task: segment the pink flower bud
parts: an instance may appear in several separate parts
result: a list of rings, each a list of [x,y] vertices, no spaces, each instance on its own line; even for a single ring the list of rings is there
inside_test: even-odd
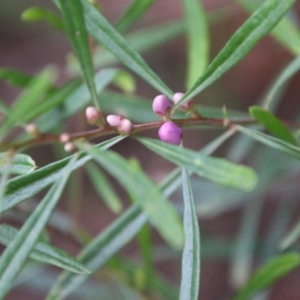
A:
[[[26,125],[25,128],[26,132],[30,135],[34,137],[37,137],[39,135],[39,131],[36,125],[32,123],[30,123]]]
[[[121,120],[119,127],[118,125],[118,129],[120,133],[120,134],[127,135],[129,135],[132,129],[133,124],[132,123],[131,121],[127,119],[122,119],[124,120]]]
[[[159,138],[163,141],[167,143],[178,145],[181,143],[182,133],[182,129],[175,124],[175,123],[171,121],[167,121],[160,127],[158,132]]]
[[[168,98],[164,95],[158,95],[158,96],[154,98],[152,106],[154,113],[155,113],[160,116],[165,116],[169,113],[171,108],[171,104]]]
[[[68,133],[62,133],[59,137],[60,142],[65,143],[69,142],[70,141],[70,137]]]
[[[118,127],[123,119],[124,119],[124,117],[120,115],[108,115],[106,118],[107,123],[112,127]]]
[[[90,124],[96,124],[101,120],[102,116],[101,112],[95,107],[91,106],[89,107],[87,107],[85,112],[87,121]]]
[[[173,102],[176,104],[181,100],[184,95],[184,93],[178,92],[179,93],[175,93],[173,97]],[[191,99],[189,100],[180,106],[180,109],[184,110],[188,110],[191,106],[193,104],[193,100]]]

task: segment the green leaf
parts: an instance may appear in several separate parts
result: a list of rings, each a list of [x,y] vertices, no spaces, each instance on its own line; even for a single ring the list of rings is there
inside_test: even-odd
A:
[[[179,166],[195,173],[204,178],[220,184],[231,186],[244,190],[252,190],[255,186],[257,181],[257,177],[253,170],[244,166],[232,163],[224,159],[210,157],[188,149],[169,144],[156,140],[145,138],[136,138],[145,146],[159,155]]]
[[[253,117],[262,125],[269,131],[274,135],[280,139],[295,146],[299,145],[296,139],[286,126],[271,113],[259,107],[255,106],[254,106],[250,108],[250,112]]]
[[[83,265],[78,262],[72,257],[65,252],[44,242],[37,242],[33,249],[33,251],[29,254],[30,258],[46,263],[51,264],[72,272],[79,273],[91,273]],[[17,234],[18,230],[11,226],[4,224],[0,224],[0,243],[7,246],[13,241]]]
[[[244,127],[238,125],[238,126],[235,127],[241,132],[262,143],[270,147],[280,151],[294,157],[298,159],[300,159],[300,150],[299,148],[292,145],[274,137],[269,136],[263,133]]]
[[[66,99],[78,86],[78,82],[77,81],[73,81],[68,84],[67,84],[53,92],[48,96],[38,105],[32,108],[32,110],[27,113],[24,117],[24,121],[28,122],[28,121],[33,119],[45,113],[53,108],[57,107],[63,103]]]
[[[274,97],[278,91],[282,89],[283,85],[287,83],[287,82],[295,73],[299,71],[300,67],[300,56],[297,56],[296,58],[283,69],[272,85],[264,100],[263,105],[264,108],[269,110],[269,109],[273,110],[274,104]]]
[[[200,279],[200,237],[198,221],[191,186],[189,175],[187,171],[183,168],[182,173],[183,199],[184,201],[184,220],[185,242],[182,259],[182,269],[181,280],[180,295],[179,300],[196,300],[198,299]]]
[[[19,231],[14,239],[4,251],[0,258],[0,300],[4,297],[9,290],[15,278],[21,269],[37,241],[53,211],[58,201],[69,176],[72,170],[72,165],[77,157],[75,155],[70,161],[66,168],[62,172],[60,177],[52,187],[34,211],[29,217]]]
[[[89,48],[88,37],[87,31],[85,25],[83,13],[83,8],[80,0],[67,1],[63,0],[59,0],[60,6],[62,12],[63,18],[65,24],[66,30],[71,40],[74,49],[80,64],[83,75],[86,82],[95,106],[99,107],[98,100],[94,79],[93,63]]]
[[[280,248],[281,250],[285,250],[295,243],[299,238],[300,234],[300,221],[297,222],[297,223],[291,230],[282,240],[280,244]]]
[[[12,159],[12,161],[9,157],[9,153],[0,153],[0,174],[1,174],[7,170],[8,167],[9,169],[11,174],[19,174],[17,175],[28,174],[32,172],[33,172],[36,167],[35,163],[30,156],[23,154],[15,154]]]
[[[84,149],[104,168],[119,181],[122,186],[129,192],[132,199],[144,212],[148,217],[151,223],[159,232],[166,241],[174,248],[180,248],[183,244],[183,232],[180,220],[173,206],[166,200],[157,187],[152,181],[140,168],[136,163],[131,163],[116,153],[109,151],[99,151],[93,148],[80,146],[80,148]]]
[[[19,124],[23,121],[27,113],[30,112],[33,107],[35,107],[41,98],[50,88],[55,77],[55,71],[53,67],[49,67],[44,70],[38,75],[32,79],[28,85],[27,90],[22,93],[14,103],[10,109],[10,112],[0,128],[0,141],[9,129],[10,130],[14,125]]]
[[[274,283],[278,280],[286,275],[300,265],[300,257],[298,253],[286,253],[272,260],[259,269],[252,277],[248,282],[237,294],[232,300],[244,300],[248,299],[259,291],[266,288]]]
[[[206,14],[203,8],[202,1],[194,0],[182,0],[184,8],[185,16],[186,27],[188,42],[188,65],[187,80],[186,84],[187,88],[190,88],[198,78],[201,74],[202,75],[207,66],[209,57],[209,44],[208,29],[206,17]]]
[[[248,54],[261,38],[269,32],[280,20],[285,13],[293,4],[296,0],[288,0],[284,1],[280,0],[266,0],[236,32],[227,43],[208,67],[204,73],[186,93],[174,108],[174,110],[209,86]]]
[[[10,68],[0,68],[0,81],[3,80],[7,81],[10,84],[14,86],[25,87],[26,87],[32,78],[31,76],[22,72],[21,71]]]
[[[72,158],[72,156],[50,164],[35,171],[28,175],[23,175],[13,179],[9,180],[7,183],[6,193],[2,201],[0,208],[1,213],[13,207],[23,201],[35,195],[42,190],[53,183],[60,177],[62,173],[64,168]],[[91,160],[91,156],[84,152],[80,152],[78,159],[73,166],[73,170],[75,170],[83,165],[88,161]],[[107,149],[122,140],[125,137],[118,136],[97,145],[96,147]]]
[[[113,81],[114,85],[116,86],[125,92],[131,94],[135,92],[136,88],[136,83],[134,77],[128,72],[121,70],[116,74],[116,75]]]
[[[300,34],[298,28],[295,26],[293,24],[289,19],[285,18],[283,18],[271,32],[271,35],[279,42],[288,50],[293,54],[296,55],[300,54]],[[259,1],[237,0],[235,1],[239,3],[240,4],[246,9],[251,12],[255,11],[261,4],[261,2]]]
[[[78,260],[88,268],[93,273],[103,266],[110,258],[135,236],[146,222],[148,217],[135,205],[133,205],[116,220],[110,224],[107,228],[96,237],[83,249],[78,258]],[[88,275],[82,276],[77,276],[69,272],[64,272],[60,277],[49,293],[47,300],[59,300],[64,298],[73,291],[88,278]],[[170,174],[164,182],[160,184],[160,188],[167,197],[171,195],[181,184],[181,176],[180,169],[178,168]],[[230,137],[232,133],[226,132],[217,139],[202,150],[204,154],[208,155],[221,145],[226,139]]]
[[[25,10],[21,15],[21,19],[24,21],[36,22],[37,21],[44,21],[48,23],[54,28],[64,31],[64,24],[60,17],[58,15],[51,11],[41,7],[32,7],[30,8]]]
[[[78,261],[84,265],[93,273],[103,266],[114,254],[132,239],[146,222],[147,220],[146,215],[142,213],[137,206],[132,206],[118,218],[115,222],[111,223],[108,227],[90,242],[81,252],[78,257]],[[76,275],[70,272],[63,272],[55,284],[50,291],[46,299],[47,300],[59,300],[63,299],[68,295],[87,279],[90,275]]]
[[[111,185],[109,181],[100,169],[96,167],[93,163],[88,163],[86,166],[87,173],[96,191],[109,208],[115,213],[119,213],[122,209],[122,204],[118,196]]]
[[[154,2],[156,0],[133,0],[133,2],[128,8],[114,27],[121,33],[127,31],[144,13]]]
[[[103,45],[112,53],[123,63],[130,69],[138,75],[143,78],[151,85],[156,89],[170,98],[173,96],[173,93],[154,72],[153,72],[142,58],[128,43],[107,21],[94,7],[85,0],[81,0],[83,8],[85,20],[88,32],[100,43]]]

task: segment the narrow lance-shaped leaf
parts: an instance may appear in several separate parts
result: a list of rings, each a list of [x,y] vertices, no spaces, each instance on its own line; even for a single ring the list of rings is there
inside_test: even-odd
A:
[[[136,162],[127,161],[116,153],[109,151],[97,151],[99,150],[86,146],[85,149],[83,145],[79,147],[85,150],[104,168],[119,181],[122,186],[129,192],[134,202],[145,212],[153,226],[157,229],[165,240],[172,246],[179,249],[183,243],[183,233],[180,220],[173,206],[168,202],[148,176],[140,169]]]
[[[32,78],[33,77],[29,75],[18,70],[13,69],[9,68],[0,68],[0,81],[3,80],[7,81],[10,84],[15,86],[26,87]]]
[[[36,164],[35,163],[30,156],[23,154],[15,154],[12,159],[9,158],[9,154],[7,153],[0,153],[0,174],[1,174],[6,171],[7,168],[9,168],[11,174],[18,174],[18,175],[31,173],[36,168]]]
[[[78,261],[84,265],[93,273],[97,271],[101,267],[120,249],[130,241],[138,233],[142,226],[146,223],[147,219],[146,215],[142,213],[137,206],[132,206],[118,218],[115,222],[111,223],[108,227],[89,243],[81,252],[78,257]],[[46,298],[46,300],[62,300],[73,291],[89,277],[89,275],[81,275],[79,276],[70,272],[64,272],[58,279]]]
[[[241,132],[262,143],[270,147],[280,151],[294,157],[298,159],[300,159],[300,151],[299,147],[296,147],[286,142],[258,131],[254,130],[244,127],[238,125],[238,126],[235,127]]]
[[[115,26],[116,29],[121,33],[127,31],[131,26],[133,24],[142,16],[144,12],[146,12],[149,7],[153,4],[155,0],[134,0],[131,2],[133,2],[127,9]]]
[[[173,95],[173,93],[154,72],[153,72],[142,58],[127,42],[108,22],[87,0],[81,0],[84,11],[84,16],[88,32],[98,41],[104,46],[112,53],[123,63],[129,68],[144,79],[157,90],[171,98]]]
[[[0,300],[4,297],[10,288],[15,278],[23,266],[26,260],[33,248],[52,213],[58,201],[69,176],[72,170],[72,165],[76,158],[76,154],[70,161],[66,168],[62,171],[62,176],[51,188],[44,198],[26,221],[14,239],[4,251],[0,258]]]
[[[274,109],[274,97],[278,92],[288,81],[293,75],[299,71],[300,67],[300,56],[297,56],[294,60],[287,65],[280,73],[273,84],[272,85],[265,98],[263,102],[263,106],[265,109],[273,111]]]
[[[300,34],[298,29],[295,25],[294,27],[293,23],[286,17],[285,16],[271,32],[271,34],[277,41],[281,43],[281,45],[291,52],[291,54],[297,55],[300,54]],[[237,0],[235,1],[237,2],[250,12],[252,12],[256,9],[261,5],[260,1]]]
[[[185,19],[188,42],[188,65],[186,85],[188,89],[191,87],[200,75],[202,75],[207,66],[209,55],[209,41],[206,14],[203,9],[202,1],[196,0],[182,0],[185,13]]]
[[[197,216],[190,181],[189,175],[187,171],[183,168],[182,173],[183,199],[184,201],[184,221],[185,243],[182,259],[182,271],[181,278],[180,295],[179,300],[197,300],[199,292],[200,266],[200,235]]]
[[[114,213],[118,213],[120,212],[122,208],[122,204],[119,198],[109,181],[100,169],[96,167],[93,163],[88,163],[86,166],[87,174],[88,174],[92,184],[93,184],[96,191],[101,197],[102,199],[106,204]]]
[[[186,93],[182,99],[177,104],[174,108],[174,110],[209,86],[237,63],[244,57],[246,56],[262,37],[268,33],[280,20],[289,8],[294,4],[295,0],[288,0],[284,1],[280,0],[266,0],[237,31],[231,38],[220,52],[208,67],[205,72]]]
[[[64,24],[60,17],[58,15],[51,11],[41,7],[32,7],[28,9],[27,9],[22,13],[21,18],[24,21],[34,22],[39,21],[44,21],[48,23],[53,27],[62,31],[64,31]]]
[[[79,273],[89,273],[89,271],[80,263],[77,260],[65,252],[57,248],[45,243],[41,242],[37,242],[33,250],[29,255],[30,258],[46,263],[51,264],[72,272]],[[7,246],[11,243],[16,236],[18,232],[17,228],[4,224],[0,225],[0,243]]]
[[[148,148],[166,159],[187,170],[191,171],[204,178],[220,184],[231,186],[245,190],[250,190],[254,188],[257,181],[257,177],[253,170],[248,167],[232,163],[224,159],[209,157],[188,149],[169,144],[156,140],[145,138],[138,138],[138,140]]]
[[[85,25],[83,13],[83,8],[80,0],[67,1],[63,0],[59,0],[60,6],[65,24],[66,30],[71,40],[74,49],[79,60],[83,75],[88,87],[95,106],[99,108],[96,89],[94,81],[94,73],[92,59],[89,48],[87,31]]]
[[[28,175],[22,175],[7,182],[6,193],[2,200],[0,208],[1,213],[13,207],[23,201],[35,195],[42,190],[50,185],[58,179],[61,175],[65,166],[66,166],[72,157],[73,156],[66,158],[48,165],[35,171]],[[81,152],[77,161],[73,165],[73,170],[77,169],[83,165],[88,161],[91,160],[91,156],[85,152]],[[106,141],[96,146],[100,148],[107,149],[122,140],[125,137],[119,136],[112,139]]]
[[[271,113],[259,107],[255,106],[254,106],[250,108],[250,112],[253,117],[268,130],[274,135],[280,139],[295,146],[299,145],[296,139],[286,126]]]
[[[82,263],[93,273],[103,266],[108,260],[138,233],[147,220],[146,215],[140,210],[138,206],[133,205],[115,221],[111,223],[108,227],[90,242],[82,251],[78,257],[78,261]],[[90,275],[78,276],[70,272],[64,272],[59,278],[49,293],[47,300],[60,300],[66,297],[88,278]],[[171,195],[181,184],[181,176],[180,169],[177,169],[172,172],[164,182],[160,184],[160,188],[167,197]],[[203,149],[203,154],[209,155],[228,138],[233,134],[227,132]]]
[[[283,277],[300,265],[300,257],[298,253],[287,253],[275,258],[260,268],[252,277],[248,282],[237,294],[232,300],[245,300],[250,299],[250,297],[261,290],[266,288],[274,283],[279,279]]]
[[[50,88],[55,77],[55,69],[52,67],[48,67],[35,77],[31,80],[26,89],[17,99],[13,104],[7,117],[4,121],[0,128],[0,141],[9,129],[10,130],[14,125],[22,123],[23,122],[27,112],[29,112],[33,107],[37,105],[38,102],[41,98]]]

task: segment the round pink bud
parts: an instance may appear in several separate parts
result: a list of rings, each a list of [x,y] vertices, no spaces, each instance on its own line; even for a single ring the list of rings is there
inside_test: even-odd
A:
[[[67,133],[62,133],[59,137],[60,142],[65,143],[69,142],[70,140],[70,135]]]
[[[25,128],[26,132],[30,135],[34,137],[38,136],[39,135],[39,131],[36,125],[32,123],[30,123],[26,125]]]
[[[95,124],[100,120],[101,120],[102,115],[100,111],[96,108],[96,107],[91,106],[87,107],[85,112],[87,121],[90,124]]]
[[[173,97],[173,102],[176,104],[181,100],[184,95],[184,93],[178,92],[179,93],[175,93]],[[185,110],[189,109],[193,103],[193,100],[191,99],[189,100],[180,106],[180,109]]]
[[[159,138],[163,141],[167,143],[178,145],[181,143],[182,133],[183,130],[179,127],[173,122],[171,121],[167,121],[160,127],[158,132]]]
[[[107,123],[112,127],[116,127],[120,125],[121,121],[125,118],[123,116],[119,115],[108,115],[106,118]]]
[[[129,135],[132,129],[133,124],[132,123],[131,121],[127,119],[123,119],[123,121],[122,119],[118,128],[120,133],[124,135]]]
[[[168,98],[164,95],[159,95],[154,98],[152,106],[154,113],[155,113],[160,116],[167,116],[171,109],[171,104]]]

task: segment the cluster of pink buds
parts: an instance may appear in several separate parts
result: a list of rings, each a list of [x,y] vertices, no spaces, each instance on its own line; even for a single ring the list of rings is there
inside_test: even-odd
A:
[[[121,135],[129,135],[131,132],[133,126],[132,122],[128,119],[127,119],[120,115],[108,115],[106,118],[107,124],[112,127],[116,127]]]
[[[182,129],[176,125],[173,121],[170,120],[170,117],[172,105],[170,100],[164,95],[159,95],[154,98],[152,106],[153,111],[158,115],[163,118],[165,122],[160,128],[158,132],[159,137],[162,141],[173,144],[178,145],[181,143],[182,133]],[[183,104],[180,108],[181,109],[186,111],[190,110],[193,104],[193,100],[189,100]],[[184,94],[182,93],[174,93],[173,100],[174,104],[176,104],[180,101]]]

